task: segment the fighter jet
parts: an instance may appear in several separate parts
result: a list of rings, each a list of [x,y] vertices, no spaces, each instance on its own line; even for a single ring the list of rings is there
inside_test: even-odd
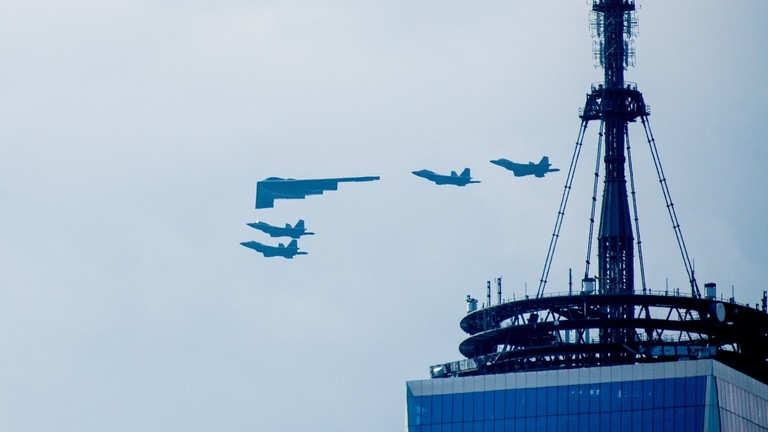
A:
[[[285,179],[277,177],[270,177],[262,181],[257,182],[256,200],[255,209],[274,207],[274,199],[303,199],[309,195],[319,195],[328,190],[338,190],[338,183],[345,182],[365,182],[379,180],[380,176],[369,176],[367,177],[356,177],[321,179]]]
[[[258,221],[246,224],[251,227],[264,232],[273,237],[291,237],[289,238],[297,239],[304,235],[314,235],[314,232],[307,232],[304,224],[304,220],[300,219],[293,227],[288,223],[283,227],[274,226],[262,221]]]
[[[512,171],[516,177],[520,177],[530,175],[534,175],[535,177],[542,178],[547,173],[561,171],[556,168],[550,168],[549,158],[545,155],[537,165],[530,161],[528,164],[521,164],[510,161],[506,159],[491,160],[490,162]]]
[[[250,248],[262,254],[266,257],[273,257],[280,256],[284,258],[291,259],[297,255],[306,255],[308,252],[298,251],[297,240],[293,239],[287,247],[283,243],[279,243],[277,247],[273,246],[265,245],[261,243],[253,241],[239,243],[248,248]]]
[[[453,171],[452,170],[450,175],[441,175],[429,170],[424,169],[411,172],[416,176],[424,178],[433,182],[439,185],[449,184],[463,187],[470,183],[480,183],[480,181],[473,181],[470,175],[470,168],[465,168],[460,175]]]

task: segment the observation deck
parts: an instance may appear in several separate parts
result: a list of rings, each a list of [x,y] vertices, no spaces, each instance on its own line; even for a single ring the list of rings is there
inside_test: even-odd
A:
[[[461,320],[460,327],[470,335],[458,348],[466,360],[430,367],[432,377],[489,374],[528,370],[539,370],[709,358],[716,359],[768,384],[768,314],[765,310],[765,293],[763,300],[763,309],[713,297],[700,298],[662,291],[650,291],[644,294],[559,294],[509,301],[471,311]],[[632,312],[622,317],[610,316],[607,311],[619,307]],[[612,336],[618,332],[624,335],[623,342],[614,342]]]

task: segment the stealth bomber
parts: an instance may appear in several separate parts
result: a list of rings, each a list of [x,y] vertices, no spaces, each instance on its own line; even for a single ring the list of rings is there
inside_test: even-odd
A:
[[[328,190],[334,191],[338,189],[338,184],[344,182],[366,182],[380,180],[380,176],[367,176],[365,177],[355,177],[320,179],[285,179],[277,177],[270,177],[257,183],[256,199],[255,208],[273,208],[275,199],[303,199],[307,196],[312,195],[319,195]]]

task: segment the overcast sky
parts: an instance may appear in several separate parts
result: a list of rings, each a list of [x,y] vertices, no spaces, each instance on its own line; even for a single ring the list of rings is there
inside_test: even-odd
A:
[[[337,0],[318,1],[30,0],[3,3],[0,16],[0,373],[0,429],[6,431],[391,431],[403,428],[406,380],[426,378],[431,364],[457,360],[467,293],[484,301],[486,280],[503,276],[505,299],[536,290],[580,122],[578,114],[590,85],[603,77],[593,65],[588,2]],[[756,304],[768,280],[768,196],[766,192],[768,69],[768,1],[640,1],[637,65],[625,74],[644,93],[675,207],[700,282],[717,282],[723,295]],[[687,288],[687,281],[640,124],[630,128],[647,279],[650,289]],[[568,268],[583,276],[597,137],[597,123],[588,130],[547,292],[567,292]],[[338,191],[300,201],[278,201],[274,209],[254,210],[255,182],[270,176],[306,178],[381,175],[379,182],[342,184]],[[298,242],[310,254],[291,260],[265,258],[238,244],[243,241],[278,242],[246,226],[247,222],[294,223],[301,217],[316,235]],[[514,177],[488,160],[538,161],[544,154],[561,170],[542,179]],[[461,188],[434,185],[409,173],[424,168],[446,173],[468,167],[480,183]]]

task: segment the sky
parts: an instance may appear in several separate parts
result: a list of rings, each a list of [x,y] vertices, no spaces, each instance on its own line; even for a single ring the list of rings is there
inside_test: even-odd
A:
[[[0,22],[0,348],[0,431],[253,431],[392,431],[404,427],[405,381],[427,378],[429,365],[458,360],[466,294],[484,301],[486,281],[502,276],[505,299],[536,291],[580,123],[578,115],[591,84],[603,78],[593,64],[588,2],[282,0],[278,1],[78,0],[3,1]],[[768,33],[766,1],[640,1],[636,64],[626,72],[652,108],[650,121],[687,247],[700,282],[716,282],[722,295],[753,304],[759,301],[768,279],[768,234],[763,221],[766,211]],[[687,290],[687,279],[640,124],[629,128],[648,288]],[[567,292],[569,267],[578,281],[584,273],[598,124],[590,123],[546,293]],[[381,175],[379,182],[342,184],[337,191],[296,201],[277,201],[274,209],[254,209],[255,183],[267,177],[313,178]],[[315,234],[298,242],[310,254],[291,260],[264,257],[239,245],[242,241],[278,242],[245,225],[250,222],[294,223],[301,217]],[[489,160],[537,161],[545,154],[560,171],[541,179],[515,177]],[[479,183],[462,188],[435,185],[409,173],[423,168],[445,173],[468,166]]]

